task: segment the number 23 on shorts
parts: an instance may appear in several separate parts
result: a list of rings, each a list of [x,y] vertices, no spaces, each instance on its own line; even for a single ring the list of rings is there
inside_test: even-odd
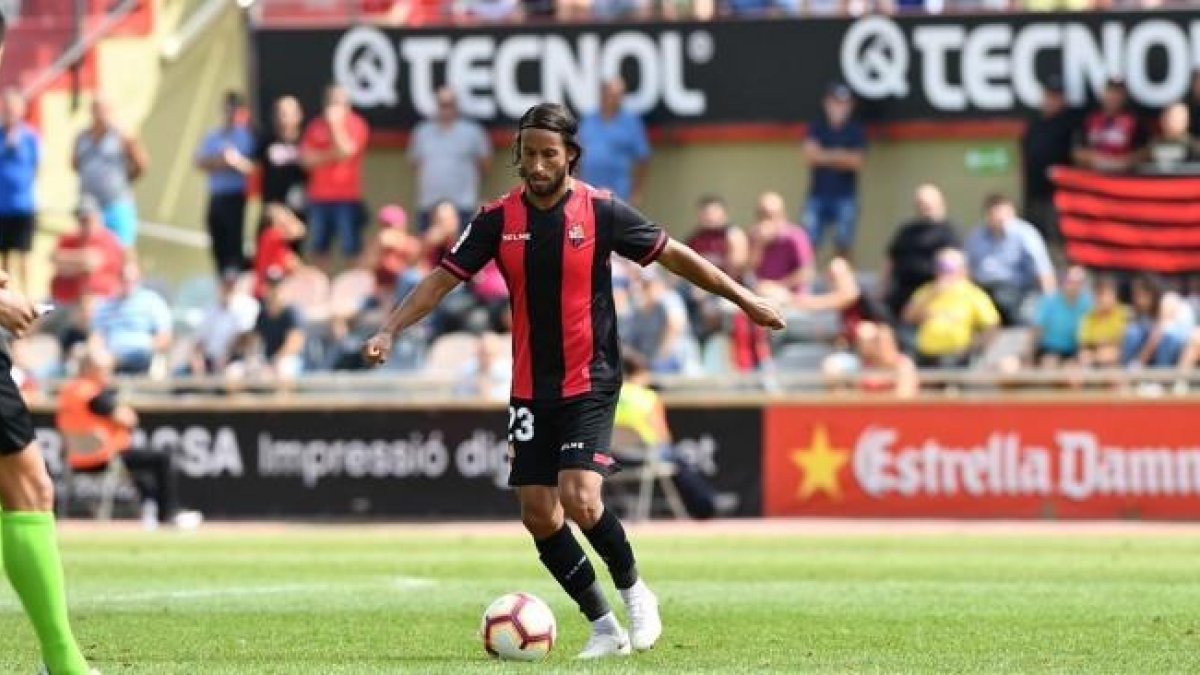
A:
[[[535,420],[532,411],[526,407],[509,406],[509,423],[508,428],[510,441],[527,442],[534,438],[534,428]]]

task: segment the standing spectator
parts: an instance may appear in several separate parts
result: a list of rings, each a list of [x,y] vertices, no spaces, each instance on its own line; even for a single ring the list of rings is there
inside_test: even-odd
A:
[[[854,244],[858,212],[858,177],[864,165],[867,141],[863,125],[852,117],[854,104],[851,91],[843,83],[833,83],[828,89],[823,101],[823,113],[809,124],[808,137],[804,145],[804,158],[810,169],[810,185],[804,219],[813,247],[819,250],[828,229],[832,228],[837,254],[850,260]]]
[[[945,248],[958,248],[960,244],[955,224],[947,218],[946,205],[940,189],[930,183],[916,188],[914,200],[917,217],[901,225],[888,246],[881,280],[885,285],[883,294],[889,310],[893,316],[899,316],[917,288],[932,280],[935,275],[935,258],[938,251]]]
[[[1062,287],[1059,291],[1044,296],[1039,303],[1034,322],[1035,363],[1043,367],[1053,367],[1078,360],[1080,328],[1086,315],[1092,310],[1092,297],[1087,291],[1087,274],[1081,266],[1071,266],[1064,275]]]
[[[1123,78],[1112,77],[1107,83],[1102,96],[1100,109],[1089,114],[1084,121],[1082,142],[1074,151],[1074,162],[1082,167],[1098,171],[1117,172],[1129,170],[1137,161],[1138,152],[1145,141],[1145,130],[1138,117],[1128,106],[1128,94]]]
[[[254,136],[249,127],[244,99],[238,92],[231,91],[226,93],[223,106],[223,125],[205,135],[194,159],[197,167],[208,173],[209,198],[207,212],[207,225],[212,244],[212,251],[216,270],[219,274],[230,268],[241,269],[245,266],[244,247],[244,230],[247,178],[254,170],[253,156],[256,148]]]
[[[1117,282],[1111,277],[1100,277],[1093,284],[1093,307],[1083,318],[1080,325],[1078,342],[1080,346],[1079,357],[1082,365],[1106,367],[1119,365],[1121,361],[1121,350],[1125,332],[1130,316],[1129,309],[1119,301]]]
[[[1021,141],[1024,194],[1024,217],[1038,228],[1048,242],[1056,246],[1061,242],[1057,214],[1053,201],[1054,187],[1049,173],[1054,166],[1071,165],[1073,139],[1077,128],[1078,117],[1068,108],[1061,79],[1055,77],[1048,80],[1044,86],[1041,107],[1037,116],[1028,122]]]
[[[757,292],[784,306],[790,305],[797,293],[806,290],[814,275],[814,261],[812,249],[807,235],[803,229],[787,220],[784,200],[778,193],[768,192],[760,196],[756,213],[758,220],[750,236],[750,264],[757,279]]]
[[[84,196],[75,210],[78,230],[60,236],[51,257],[54,272],[51,282],[51,298],[61,308],[69,308],[77,305],[85,294],[103,298],[112,297],[120,286],[125,257],[125,252],[120,242],[112,232],[102,225],[100,205],[94,198]]]
[[[651,152],[642,121],[638,116],[625,109],[623,105],[626,87],[621,77],[613,77],[602,84],[600,110],[583,116],[580,120],[578,138],[583,150],[579,171],[581,179],[597,187],[610,189],[616,196],[636,206],[642,202],[648,162]]]
[[[724,14],[730,14],[741,17],[770,17],[793,16],[800,14],[801,6],[799,0],[727,0],[719,5],[725,8]]]
[[[743,279],[746,273],[749,259],[749,241],[745,231],[730,222],[725,201],[719,196],[710,194],[700,197],[697,206],[697,228],[686,244],[735,280]]]
[[[280,290],[280,283],[286,277],[281,270],[273,269],[268,274],[267,291],[253,331],[253,335],[263,361],[260,372],[267,377],[284,383],[293,381],[302,371],[302,354],[305,343],[302,318],[298,309],[287,303]]]
[[[295,97],[285,96],[276,100],[272,127],[258,144],[256,158],[262,170],[262,200],[264,204],[275,203],[285,205],[295,213],[304,216],[307,207],[306,188],[307,174],[301,162],[301,138],[303,127],[303,109]]]
[[[1165,173],[1178,172],[1185,169],[1185,165],[1194,165],[1200,158],[1200,143],[1189,131],[1189,112],[1187,106],[1182,103],[1177,103],[1163,110],[1160,121],[1160,130],[1147,147],[1145,153],[1146,169]]]
[[[130,184],[144,174],[150,160],[139,139],[132,133],[117,127],[110,100],[98,94],[92,104],[92,120],[90,126],[79,134],[74,145],[73,167],[79,176],[81,193],[98,201],[101,206],[105,226],[115,233],[125,248],[133,247],[137,237],[138,214]]]
[[[984,205],[984,221],[968,234],[964,244],[968,257],[971,279],[986,291],[1000,311],[1004,326],[1019,325],[1022,305],[1033,292],[1051,293],[1055,286],[1055,273],[1044,241],[1033,226],[1017,217],[1012,201],[1003,195],[995,194],[986,198]]]
[[[113,297],[96,301],[91,317],[92,337],[97,339],[116,357],[116,370],[117,374],[142,375],[148,373],[156,356],[165,354],[170,347],[172,335],[172,320],[169,305],[155,292],[140,285],[140,271],[136,263],[129,261],[125,264],[117,292]]]
[[[451,4],[451,13],[455,22],[467,24],[479,22],[484,23],[501,23],[517,21],[523,17],[519,0],[453,0]]]
[[[236,359],[244,346],[245,338],[255,327],[259,311],[259,303],[252,297],[240,289],[241,270],[232,267],[222,273],[218,298],[208,309],[194,335],[196,342],[189,369],[193,375],[220,374],[225,372],[226,367]]]
[[[301,163],[309,171],[308,200],[309,251],[313,254],[313,263],[327,273],[332,269],[331,250],[335,236],[340,240],[343,257],[349,259],[359,255],[362,249],[362,231],[367,221],[363,202],[362,165],[369,134],[367,123],[351,109],[346,91],[336,84],[326,88],[324,114],[309,123],[301,142]]]
[[[255,283],[254,296],[261,299],[266,293],[268,271],[274,269],[282,272],[285,276],[301,266],[302,262],[294,250],[293,243],[303,240],[306,231],[303,222],[284,205],[276,203],[271,203],[266,206],[258,240],[254,262]]]
[[[635,287],[633,313],[627,343],[635,352],[644,355],[654,373],[682,373],[688,364],[689,350],[689,328],[686,310],[683,302],[675,290],[668,286],[656,265],[651,265],[642,269],[638,275]]]
[[[454,91],[449,87],[442,87],[436,92],[437,112],[434,119],[421,121],[414,131],[407,154],[416,174],[420,232],[424,233],[429,228],[434,207],[444,201],[449,201],[459,212],[459,221],[469,222],[478,204],[481,181],[491,164],[491,145],[482,125],[460,116]]]
[[[0,124],[2,124],[3,144],[0,148],[0,266],[12,274],[17,287],[26,289],[30,281],[28,255],[31,250],[36,221],[35,184],[41,153],[39,137],[34,129],[25,123],[26,106],[24,98],[14,89],[5,90],[0,101]]]
[[[969,364],[970,358],[985,345],[1000,322],[999,314],[987,294],[968,279],[965,257],[961,251],[948,248],[936,253],[936,278],[918,288],[903,311],[903,321],[917,327],[916,346],[918,365],[922,367],[963,367]]]

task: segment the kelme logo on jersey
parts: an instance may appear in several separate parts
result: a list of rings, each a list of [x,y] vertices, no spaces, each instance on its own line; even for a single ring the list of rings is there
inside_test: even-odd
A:
[[[586,240],[586,234],[583,226],[581,223],[577,223],[570,226],[568,230],[568,239],[573,246],[578,248],[584,244]]]

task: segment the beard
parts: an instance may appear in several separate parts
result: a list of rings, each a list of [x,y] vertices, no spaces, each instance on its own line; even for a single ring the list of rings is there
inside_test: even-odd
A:
[[[522,170],[521,175],[524,180],[525,184],[527,190],[536,196],[541,197],[547,197],[555,194],[561,189],[567,178],[567,171],[564,170],[556,175],[551,175],[547,181],[543,182],[535,183],[529,174]]]

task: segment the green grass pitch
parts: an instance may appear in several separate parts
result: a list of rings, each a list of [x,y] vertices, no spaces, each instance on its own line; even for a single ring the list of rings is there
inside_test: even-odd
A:
[[[519,533],[466,534],[374,528],[313,527],[260,532],[216,528],[189,534],[67,530],[62,537],[77,630],[87,654],[105,674],[414,673],[648,672],[661,673],[1200,673],[1200,539],[1189,535],[906,534],[841,536],[788,534],[636,535],[641,569],[662,600],[667,632],[655,651],[592,665],[570,661],[587,636],[582,618],[540,567],[530,542]],[[476,634],[481,611],[492,598],[513,589],[534,592],[550,602],[558,618],[560,640],[548,661],[538,664],[502,664],[485,657]],[[0,595],[0,673],[32,674],[36,665],[33,638],[7,588]]]

